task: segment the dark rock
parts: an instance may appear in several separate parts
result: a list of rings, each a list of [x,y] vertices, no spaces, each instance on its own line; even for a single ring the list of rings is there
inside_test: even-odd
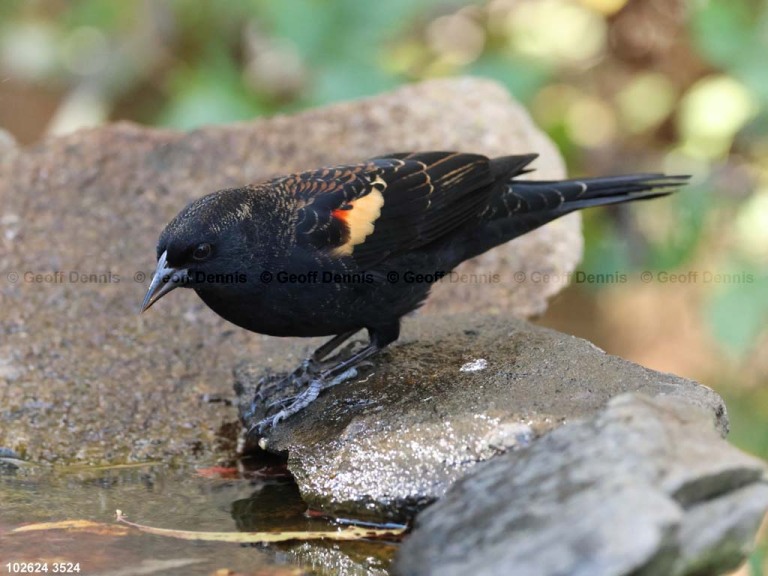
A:
[[[712,413],[677,397],[660,396],[655,399],[631,393],[613,399],[605,410],[591,419],[558,428],[526,449],[509,452],[479,466],[454,485],[441,500],[417,517],[415,530],[399,550],[395,571],[402,575],[480,575],[520,573],[529,576],[569,574],[591,576],[679,574],[715,575],[736,567],[745,556],[768,505],[768,485],[765,464],[729,446],[712,427]]]
[[[612,398],[626,392],[640,392],[648,395],[681,398],[704,409],[721,435],[728,429],[723,401],[711,389],[672,375],[656,372],[606,354],[587,341],[505,317],[458,315],[446,317],[422,317],[405,321],[402,341],[378,358],[373,372],[361,383],[348,382],[323,393],[305,412],[282,423],[260,441],[267,450],[289,453],[288,464],[308,505],[335,514],[405,520],[445,493],[449,486],[482,461],[509,450],[527,446],[538,436],[574,419],[592,416]],[[248,365],[237,370],[238,385],[244,389],[242,409],[246,408],[263,370]],[[689,486],[680,479],[680,498],[707,488],[698,484]],[[486,367],[470,372],[473,365]]]
[[[15,451],[0,446],[0,475],[7,473],[15,472],[20,467],[26,464]]]
[[[360,159],[394,150],[456,148],[495,155],[539,151],[539,178],[562,177],[562,162],[550,143],[500,85],[479,79],[452,79],[405,87],[390,94],[293,115],[183,133],[145,128],[123,123],[46,140],[28,149],[0,143],[0,299],[4,311],[0,320],[0,442],[30,461],[72,460],[91,463],[214,458],[222,423],[237,417],[224,403],[202,403],[197,399],[231,393],[230,367],[247,358],[282,370],[298,360],[289,354],[311,344],[285,346],[284,341],[252,335],[220,320],[190,291],[175,294],[139,318],[137,312],[155,264],[155,244],[162,228],[187,202],[213,190],[252,182],[285,172]],[[579,218],[573,215],[464,266],[464,271],[532,270],[552,272],[562,280],[580,257]],[[520,316],[543,311],[547,297],[561,288],[564,281],[541,284],[517,283],[506,278],[494,284],[437,286],[437,303],[461,297],[455,305],[478,309],[492,303]]]

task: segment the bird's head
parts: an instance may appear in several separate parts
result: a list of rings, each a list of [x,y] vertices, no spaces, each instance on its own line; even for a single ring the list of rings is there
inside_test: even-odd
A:
[[[251,257],[247,251],[249,232],[252,227],[252,205],[246,189],[229,189],[209,194],[189,204],[175,217],[170,221],[161,234],[157,246],[157,268],[140,310],[145,311],[166,294],[179,287],[203,288],[225,283],[247,266]]]

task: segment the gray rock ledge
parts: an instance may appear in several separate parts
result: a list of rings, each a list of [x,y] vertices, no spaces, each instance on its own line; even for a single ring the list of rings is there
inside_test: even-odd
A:
[[[494,316],[456,315],[443,317],[427,316],[405,320],[402,340],[377,358],[374,370],[361,382],[346,382],[322,394],[306,411],[282,423],[262,439],[262,446],[273,452],[288,452],[290,468],[308,505],[334,514],[404,521],[443,495],[450,486],[480,463],[500,453],[528,446],[537,437],[572,420],[595,416],[613,397],[632,391],[650,396],[678,398],[705,410],[715,434],[725,435],[728,426],[723,400],[711,389],[673,375],[656,372],[604,353],[587,341],[513,319]],[[238,387],[243,389],[241,410],[245,409],[264,368],[247,364],[235,371]]]
[[[736,567],[747,555],[758,526],[768,506],[768,485],[764,463],[735,449],[719,437],[711,425],[711,413],[678,397],[649,397],[637,394],[625,394],[613,399],[605,410],[589,420],[564,426],[524,450],[504,454],[476,468],[452,487],[442,499],[417,517],[415,530],[402,546],[395,563],[395,572],[403,576],[521,574],[528,576],[572,575],[577,576],[663,575],[718,575]]]

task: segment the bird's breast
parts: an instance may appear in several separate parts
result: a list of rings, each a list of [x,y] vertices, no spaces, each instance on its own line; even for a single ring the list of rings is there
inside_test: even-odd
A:
[[[331,277],[326,277],[294,273],[287,273],[265,278],[256,285],[231,289],[223,288],[197,289],[198,295],[211,309],[225,319],[241,327],[254,332],[276,336],[325,336],[364,327],[368,319],[360,304],[374,298],[373,294],[364,287],[347,283],[333,282]]]

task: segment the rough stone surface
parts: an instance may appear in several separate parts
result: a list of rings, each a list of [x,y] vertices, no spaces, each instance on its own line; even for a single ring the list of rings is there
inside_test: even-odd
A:
[[[399,551],[395,571],[401,575],[524,574],[528,576],[560,575],[591,576],[679,574],[715,575],[736,567],[745,555],[768,504],[768,487],[765,464],[729,446],[711,426],[712,414],[676,397],[650,397],[629,393],[613,399],[605,410],[592,419],[560,427],[525,450],[509,452],[479,466],[450,489],[445,497],[417,517],[415,529]]]
[[[0,153],[5,153],[9,151],[16,146],[16,142],[13,136],[7,131],[1,128],[0,129]]]
[[[247,183],[290,171],[355,160],[399,149],[463,149],[495,155],[539,151],[538,178],[562,177],[562,162],[553,147],[500,85],[479,79],[454,79],[409,86],[386,95],[288,116],[182,133],[118,124],[48,140],[29,148],[3,146],[0,158],[0,444],[33,461],[73,460],[96,463],[212,456],[222,423],[235,420],[234,411],[222,404],[199,404],[202,394],[231,394],[231,365],[248,358],[282,369],[298,361],[290,352],[305,351],[309,344],[296,344],[286,352],[285,341],[249,334],[218,319],[191,291],[176,293],[139,318],[137,312],[154,266],[155,244],[161,228],[187,202],[215,189]],[[573,269],[581,252],[578,217],[574,214],[463,267],[475,272],[523,269],[561,273]],[[561,283],[517,284],[505,276],[500,283],[437,287],[436,301],[443,306],[449,299],[472,310],[487,307],[489,302],[519,316],[543,311],[547,296],[558,290]]]
[[[458,315],[445,317],[427,316],[406,320],[401,341],[376,360],[376,368],[361,382],[347,382],[325,392],[301,415],[287,420],[264,437],[260,443],[270,451],[289,453],[288,463],[306,502],[312,507],[338,514],[404,520],[444,494],[450,485],[478,463],[509,449],[527,446],[536,437],[571,420],[589,416],[600,410],[610,399],[625,392],[640,392],[651,396],[681,397],[705,410],[722,435],[728,427],[722,399],[710,389],[673,375],[655,372],[602,352],[589,342],[521,321],[494,316]],[[235,373],[244,391],[244,409],[264,369],[247,364]],[[462,371],[461,367],[480,359],[487,361],[484,370]],[[693,490],[680,479],[680,491]]]
[[[370,554],[364,555],[365,549],[352,552],[341,547],[320,543],[308,542],[297,546],[293,546],[283,554],[283,559],[295,565],[311,568],[311,576],[389,576],[390,572],[388,568],[391,563],[391,557],[388,562],[376,558],[382,554],[382,542],[372,542],[368,544]],[[394,557],[395,545],[390,542],[389,547]]]

